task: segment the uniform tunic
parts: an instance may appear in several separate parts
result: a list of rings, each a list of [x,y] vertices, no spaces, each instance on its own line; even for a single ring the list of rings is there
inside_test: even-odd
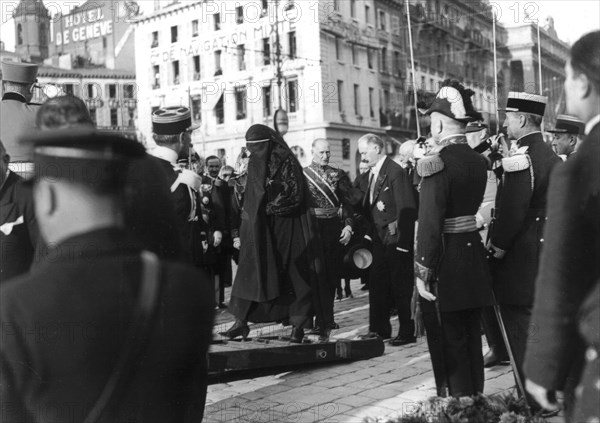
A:
[[[443,148],[437,156],[419,160],[418,171],[422,178],[420,196],[415,272],[424,281],[429,284],[439,303],[439,315],[435,303],[420,298],[438,394],[444,396],[446,386],[452,396],[473,395],[483,391],[483,362],[480,329],[480,309],[493,303],[490,276],[482,240],[476,228],[475,215],[483,198],[487,177],[487,164],[484,158],[469,147],[464,136],[458,136],[448,141],[454,143]],[[450,230],[448,224],[453,218],[471,222],[456,231]]]
[[[5,146],[7,152],[11,157],[11,162],[30,162],[32,157],[31,153],[27,149],[18,142],[21,136],[36,129],[36,115],[41,105],[27,103],[24,97],[17,93],[11,92],[4,94],[0,103],[0,138]]]
[[[28,275],[17,278],[3,286],[0,301],[0,320],[4,333],[0,360],[0,390],[3,422],[81,422],[96,402],[114,368],[132,323],[134,306],[137,302],[142,269],[139,249],[136,242],[119,229],[103,229],[72,237],[61,242],[50,251],[46,260],[37,264]],[[192,268],[181,264],[161,262],[161,293],[155,322],[151,329],[145,353],[132,373],[127,375],[127,387],[109,403],[101,422],[198,422],[202,420],[207,388],[207,353],[212,334],[214,304],[207,284],[197,282],[204,277]]]

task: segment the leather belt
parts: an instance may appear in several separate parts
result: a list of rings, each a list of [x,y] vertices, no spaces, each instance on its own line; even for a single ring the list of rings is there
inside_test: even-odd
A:
[[[452,218],[448,218],[444,220],[443,233],[464,233],[477,231],[476,219],[474,215],[468,216],[461,216]]]
[[[339,217],[339,213],[338,215],[339,209],[337,208],[310,208],[310,213],[314,215],[317,219],[330,219],[335,217]]]

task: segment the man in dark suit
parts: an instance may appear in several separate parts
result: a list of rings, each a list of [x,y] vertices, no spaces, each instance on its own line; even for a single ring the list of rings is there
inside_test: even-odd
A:
[[[51,248],[47,255],[36,262],[30,273],[3,284],[0,302],[0,322],[4,331],[0,354],[0,399],[3,422],[31,421],[36,422],[47,421],[47,410],[54,410],[52,420],[56,422],[91,421],[197,422],[202,420],[207,388],[207,351],[212,336],[213,302],[204,275],[184,264],[158,260],[155,254],[145,251],[125,230],[121,191],[127,177],[126,170],[131,160],[143,157],[144,149],[140,144],[116,135],[101,134],[91,129],[81,130],[69,129],[43,132],[28,139],[33,145],[35,169],[34,191],[36,215],[43,239]]]
[[[493,256],[492,269],[496,299],[500,307],[512,351],[520,374],[514,376],[522,378],[522,366],[527,343],[527,335],[531,333],[530,320],[534,297],[535,279],[538,268],[539,255],[544,242],[543,231],[546,220],[547,190],[552,168],[561,161],[549,145],[545,143],[540,128],[546,105],[546,97],[527,93],[509,92],[504,124],[510,139],[516,140],[515,150],[510,157],[502,159],[503,177],[497,196],[490,240],[488,247]]]
[[[584,36],[573,45],[570,58],[566,65],[565,95],[568,112],[585,122],[585,137],[577,153],[565,163],[557,166],[551,175],[548,204],[548,221],[544,234],[545,241],[536,282],[537,286],[532,322],[536,331],[531,333],[525,360],[526,389],[544,409],[558,410],[553,392],[563,390],[565,399],[565,418],[571,422],[599,421],[600,410],[598,377],[600,373],[600,269],[598,262],[600,255],[600,166],[600,36],[600,31],[595,31]]]
[[[12,278],[28,271],[32,263],[36,246],[38,241],[38,230],[35,218],[31,187],[25,184],[21,177],[8,169],[10,157],[0,139],[0,284]]]
[[[396,163],[385,155],[384,141],[375,134],[366,134],[359,139],[358,148],[362,160],[370,166],[369,183],[362,203],[364,212],[370,222],[370,227],[366,236],[373,241],[373,261],[370,272],[369,293],[369,331],[364,337],[374,337],[391,338],[390,307],[395,306],[398,311],[399,329],[398,334],[389,344],[398,346],[416,342],[410,307],[413,283],[413,263],[414,228],[417,215],[415,199],[411,183],[405,171]],[[390,305],[390,297],[394,301]]]
[[[565,161],[574,153],[581,142],[584,135],[585,127],[585,123],[574,116],[566,115],[562,114],[557,116],[555,127],[554,129],[547,131],[553,134],[552,147],[557,154]]]

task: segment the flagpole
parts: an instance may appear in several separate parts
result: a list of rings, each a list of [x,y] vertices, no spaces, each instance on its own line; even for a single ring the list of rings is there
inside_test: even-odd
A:
[[[412,81],[414,97],[415,114],[416,120],[417,138],[421,137],[421,134],[419,122],[419,116],[417,96],[416,79],[415,66],[414,57],[412,36],[411,25],[410,11],[409,6],[409,0],[406,0],[406,6],[408,25],[409,44],[411,61],[412,77]]]
[[[538,55],[538,65],[539,87],[539,94],[543,96],[542,75],[542,69],[541,46],[540,35],[539,18],[537,21],[537,33]]]
[[[498,104],[498,85],[497,56],[496,33],[496,16],[495,11],[492,7],[493,28],[493,56],[494,64],[493,62],[494,80],[494,91],[495,105],[496,127],[496,135],[500,134],[499,133],[500,122]]]

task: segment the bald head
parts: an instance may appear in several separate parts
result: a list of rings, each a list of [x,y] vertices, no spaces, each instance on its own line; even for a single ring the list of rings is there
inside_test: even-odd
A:
[[[435,142],[439,142],[441,139],[451,135],[461,134],[465,134],[466,124],[458,121],[438,112],[433,112],[431,115],[431,129],[432,137]]]
[[[320,138],[314,140],[312,144],[312,150],[311,148],[312,156],[312,161],[316,164],[323,166],[328,165],[329,163],[331,153],[330,152],[330,146],[329,142],[325,139]]]

